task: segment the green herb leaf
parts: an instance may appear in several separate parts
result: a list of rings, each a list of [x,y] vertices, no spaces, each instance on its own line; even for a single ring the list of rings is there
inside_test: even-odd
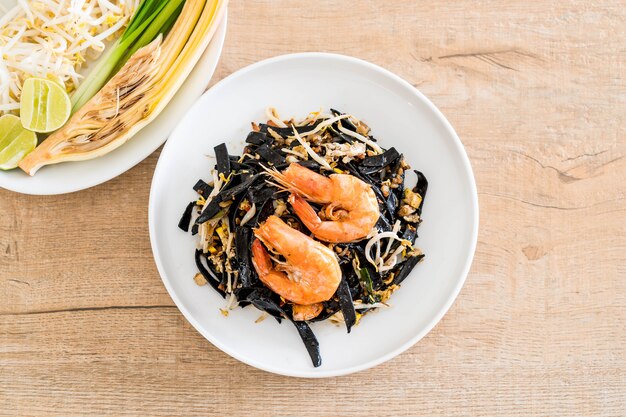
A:
[[[361,283],[364,288],[369,294],[373,294],[374,290],[373,289],[373,283],[368,271],[366,268],[361,268],[359,272],[360,272],[360,279]]]

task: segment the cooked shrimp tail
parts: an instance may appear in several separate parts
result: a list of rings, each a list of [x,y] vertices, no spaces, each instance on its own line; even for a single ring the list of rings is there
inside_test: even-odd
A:
[[[312,231],[319,230],[322,224],[322,221],[316,212],[310,204],[303,198],[295,194],[291,194],[288,199],[288,201],[291,205],[295,213],[300,219],[307,228]]]

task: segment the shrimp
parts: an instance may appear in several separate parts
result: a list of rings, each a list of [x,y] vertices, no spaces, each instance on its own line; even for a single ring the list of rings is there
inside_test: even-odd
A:
[[[253,232],[257,238],[252,245],[252,263],[259,276],[259,279],[273,291],[293,303],[303,305],[312,305],[329,299],[334,295],[341,280],[342,274],[338,261],[333,251],[321,243],[293,228],[288,225],[277,216],[272,215]],[[265,244],[270,250],[281,255],[285,258],[285,262],[280,262],[274,268],[271,257],[261,242]]]
[[[310,320],[318,316],[322,312],[323,308],[323,304],[319,303],[314,304],[306,305],[293,304],[292,311],[293,319],[296,321],[303,321]]]
[[[292,193],[288,199],[297,215],[303,223],[318,239],[335,243],[343,243],[361,239],[367,236],[380,217],[379,205],[375,194],[370,185],[355,176],[347,174],[333,174],[328,177],[316,173],[296,163],[292,163],[283,172],[273,171],[268,171],[269,175],[280,185]],[[306,200],[321,204],[325,204],[324,213],[327,220],[322,220]]]

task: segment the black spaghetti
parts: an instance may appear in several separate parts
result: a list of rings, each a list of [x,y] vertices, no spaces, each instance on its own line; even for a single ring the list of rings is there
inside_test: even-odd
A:
[[[179,223],[179,228],[199,237],[195,260],[200,276],[228,301],[222,311],[225,316],[233,308],[251,305],[278,320],[288,320],[296,326],[315,367],[321,364],[318,342],[308,323],[327,319],[337,323],[345,323],[348,332],[366,313],[387,305],[387,300],[424,256],[415,244],[428,183],[422,172],[414,171],[418,181],[414,187],[405,187],[405,178],[410,168],[402,155],[395,148],[381,149],[365,123],[350,115],[331,109],[331,113],[314,112],[301,121],[282,121],[271,107],[267,112],[268,122],[260,124],[253,123],[242,155],[230,155],[224,143],[215,148],[216,163],[207,181],[201,179],[193,186],[199,197],[188,204]]]

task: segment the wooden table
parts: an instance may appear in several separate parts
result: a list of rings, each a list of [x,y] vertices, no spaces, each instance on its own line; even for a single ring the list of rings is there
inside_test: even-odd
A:
[[[356,56],[386,67],[413,83],[445,113],[466,146],[477,177],[482,223],[475,260],[465,286],[451,310],[429,335],[408,351],[384,365],[351,376],[321,380],[303,380],[272,375],[237,362],[208,343],[183,318],[164,289],[152,259],[147,228],[147,208],[150,182],[159,151],[125,174],[99,187],[63,196],[31,197],[0,190],[0,415],[194,415],[315,416],[514,415],[621,416],[626,414],[626,3],[622,1],[341,1],[243,1],[231,3],[226,45],[214,81],[263,58],[295,51],[330,51]]]

